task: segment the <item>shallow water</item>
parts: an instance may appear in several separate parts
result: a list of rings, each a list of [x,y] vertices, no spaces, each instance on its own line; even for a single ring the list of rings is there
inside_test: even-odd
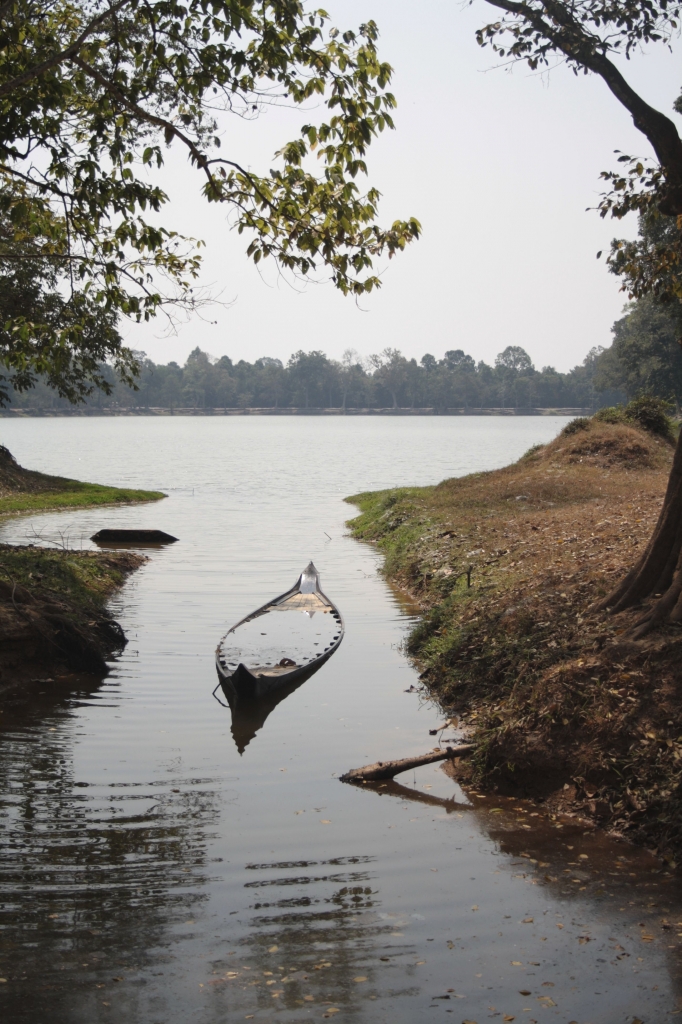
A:
[[[157,527],[181,538],[178,544],[154,551],[112,604],[131,642],[102,685],[81,680],[76,692],[38,681],[31,695],[4,700],[0,717],[1,831],[0,1002],[4,1019],[15,1022],[168,1024],[332,1019],[363,1022],[464,1021],[659,1022],[682,1010],[678,953],[682,908],[678,883],[649,856],[570,825],[550,826],[528,804],[465,797],[437,766],[427,766],[386,786],[351,787],[334,777],[352,766],[429,750],[439,713],[415,691],[416,673],[400,653],[411,610],[379,577],[377,552],[346,537],[344,496],[363,489],[418,483],[502,465],[561,429],[560,419],[247,418],[2,420],[2,440],[25,466],[85,479],[166,490],[170,498],[154,505],[17,518],[1,527],[2,541],[84,544],[99,527]],[[274,707],[239,755],[228,711],[213,700],[215,644],[228,626],[290,585],[311,557],[347,625],[340,650],[318,673]]]

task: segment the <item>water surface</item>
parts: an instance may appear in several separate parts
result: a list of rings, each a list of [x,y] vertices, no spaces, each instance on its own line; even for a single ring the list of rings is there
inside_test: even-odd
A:
[[[14,518],[0,530],[2,541],[83,544],[102,527],[159,528],[181,538],[178,544],[155,550],[112,603],[131,641],[101,686],[82,678],[75,689],[37,682],[29,696],[4,700],[0,718],[1,830],[0,998],[4,1019],[13,1022],[168,1024],[335,1019],[362,1022],[468,1021],[659,1022],[682,1009],[678,955],[682,908],[677,882],[650,856],[572,825],[546,824],[531,805],[465,797],[437,766],[427,766],[384,786],[346,787],[334,776],[370,761],[424,752],[432,746],[439,712],[419,695],[417,675],[400,652],[411,610],[379,577],[377,552],[346,537],[344,496],[364,489],[421,483],[505,464],[561,429],[560,418],[231,418],[1,420],[2,442],[30,468],[106,483],[165,490],[170,497],[157,505]],[[213,700],[215,644],[228,626],[291,585],[311,557],[346,621],[346,639],[331,661],[257,723],[240,755],[231,732],[230,712]]]

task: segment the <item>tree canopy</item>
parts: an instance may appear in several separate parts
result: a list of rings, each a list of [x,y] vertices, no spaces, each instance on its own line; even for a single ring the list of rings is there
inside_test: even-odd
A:
[[[678,410],[682,407],[682,302],[669,281],[661,281],[662,288],[644,294],[626,307],[625,315],[613,325],[613,346],[602,354],[595,379],[597,386],[624,389],[630,396],[648,394],[674,403]],[[668,217],[653,210],[639,216],[639,234],[635,240],[614,243],[613,272],[627,276],[631,272],[636,275],[640,266],[647,260],[649,251],[666,247],[677,234],[676,218]]]
[[[368,145],[392,122],[391,67],[377,56],[377,27],[371,20],[354,31],[338,32],[322,11],[308,10],[297,0],[81,0],[1,0],[0,5],[0,212],[8,229],[0,236],[0,260],[47,264],[65,294],[70,317],[68,327],[24,313],[5,320],[5,335],[21,337],[27,369],[54,354],[74,356],[73,373],[88,374],[78,359],[93,313],[147,319],[168,303],[195,308],[199,257],[195,241],[178,236],[168,219],[167,198],[156,175],[171,145],[182,148],[200,177],[204,199],[230,210],[233,228],[248,235],[247,253],[255,263],[267,258],[303,277],[324,266],[342,293],[362,294],[381,284],[373,263],[382,255],[392,256],[420,233],[414,218],[382,228],[377,221],[378,190],[360,188]],[[284,141],[270,168],[250,170],[249,153],[237,153],[223,143],[229,115],[255,121],[264,107],[275,102],[300,107],[307,120],[297,138]],[[104,331],[103,346],[123,368],[134,369],[132,354]],[[324,113],[318,124],[310,121],[309,101],[322,102]]]
[[[6,372],[0,375],[0,406],[5,405],[11,393],[23,392],[33,387],[38,379],[70,402],[82,401],[94,384],[110,394],[111,388],[104,363],[108,360],[120,379],[131,386],[133,378],[125,357],[127,353],[116,326],[116,312],[94,301],[87,291],[77,292],[67,297],[59,286],[60,280],[59,265],[53,260],[36,258],[36,245],[29,240],[18,246],[12,242],[12,229],[0,221],[0,364]],[[61,343],[53,343],[57,336]]]
[[[679,304],[662,304],[652,296],[646,296],[628,307],[627,314],[614,324],[614,345],[604,353],[595,380],[596,386],[621,389],[629,395],[648,394],[674,402],[678,409],[682,406],[682,351],[678,339],[682,330],[682,310]]]

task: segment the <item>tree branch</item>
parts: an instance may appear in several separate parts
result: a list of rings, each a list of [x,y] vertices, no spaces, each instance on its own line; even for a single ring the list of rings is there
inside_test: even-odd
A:
[[[119,0],[115,4],[93,20],[73,43],[68,47],[18,76],[0,85],[0,97],[10,94],[18,87],[38,77],[47,71],[72,57],[80,48],[86,40],[106,19],[131,2],[131,0]]]
[[[69,59],[106,90],[123,106],[146,122],[154,125],[182,141],[189,150],[196,164],[204,171],[211,186],[217,190],[219,184],[210,170],[210,165],[217,163],[233,167],[247,178],[258,197],[272,209],[272,205],[259,189],[257,182],[249,172],[235,162],[222,158],[209,159],[199,148],[193,140],[170,121],[145,109],[125,96],[118,88],[96,69],[77,56],[73,56]]]
[[[196,164],[205,171],[210,182],[214,185],[214,180],[208,168],[208,161],[206,156],[191,139],[170,121],[145,109],[127,97],[118,87],[95,68],[76,55],[72,55],[68,59],[103,88],[123,106],[146,123],[152,124],[179,139],[187,146]]]
[[[665,201],[661,206],[662,212],[682,213],[682,142],[674,122],[644,101],[632,88],[618,69],[597,47],[602,41],[588,34],[563,3],[558,0],[543,0],[545,8],[561,27],[556,29],[540,13],[528,4],[511,0],[486,0],[493,6],[504,10],[525,21],[571,60],[600,76],[616,98],[631,113],[635,127],[645,135],[651,144],[665,173],[669,188]]]

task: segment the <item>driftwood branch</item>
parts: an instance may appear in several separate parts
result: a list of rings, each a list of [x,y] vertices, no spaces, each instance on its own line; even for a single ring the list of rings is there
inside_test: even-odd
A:
[[[421,756],[411,757],[390,761],[378,762],[356,769],[351,770],[340,777],[340,781],[344,782],[363,781],[377,781],[385,779],[391,779],[396,775],[407,770],[431,763],[448,759],[452,759],[470,754],[475,748],[475,744],[465,744],[429,752]]]

